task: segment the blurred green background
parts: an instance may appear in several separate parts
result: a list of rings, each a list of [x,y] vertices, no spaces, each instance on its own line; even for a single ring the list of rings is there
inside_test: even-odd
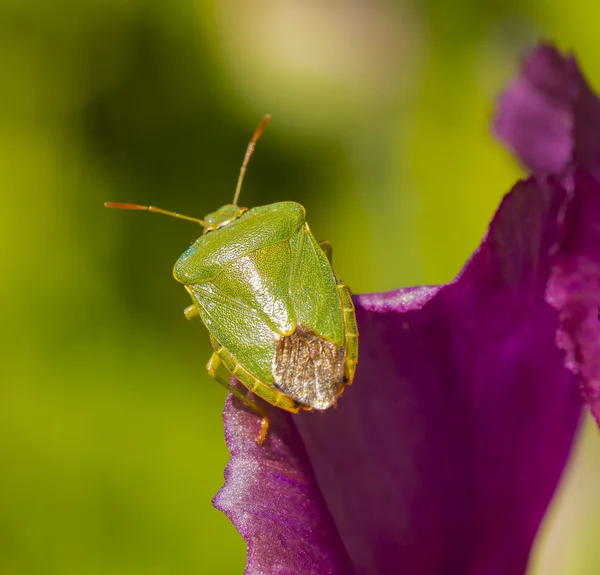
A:
[[[246,144],[265,111],[273,115],[250,166],[242,197],[243,206],[293,199],[306,206],[315,236],[334,242],[336,267],[355,293],[450,280],[477,245],[500,198],[521,173],[511,157],[491,138],[489,124],[496,95],[516,68],[519,55],[538,37],[554,38],[562,48],[574,48],[593,83],[600,87],[600,43],[598,2],[435,0],[422,2],[291,0],[155,1],[151,0],[0,0],[0,172],[3,183],[0,228],[2,332],[0,372],[0,571],[3,575],[243,573],[245,545],[226,518],[210,506],[228,458],[222,435],[223,390],[208,378],[203,367],[211,352],[203,326],[185,321],[182,311],[191,301],[170,274],[174,262],[201,231],[192,224],[140,213],[108,211],[101,206],[107,200],[152,204],[200,217],[231,199]],[[600,526],[600,440],[590,425],[544,526],[531,574],[599,574],[600,552],[594,534]]]

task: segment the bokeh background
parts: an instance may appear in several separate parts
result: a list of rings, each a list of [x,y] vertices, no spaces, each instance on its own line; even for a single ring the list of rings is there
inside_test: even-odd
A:
[[[293,199],[306,206],[315,236],[333,241],[336,268],[355,292],[380,291],[406,285],[446,282],[452,278],[479,241],[501,196],[522,173],[511,157],[491,136],[489,125],[496,95],[517,67],[519,58],[538,37],[554,38],[562,48],[574,48],[593,83],[600,87],[600,7],[590,0],[565,3],[551,0],[461,1],[311,0],[178,0],[0,0],[0,36],[1,320],[0,403],[0,573],[6,575],[243,573],[245,545],[232,526],[209,502],[221,485],[228,455],[223,441],[221,415],[225,394],[203,371],[211,350],[203,326],[185,321],[182,311],[189,303],[187,292],[171,277],[172,264],[201,231],[193,224],[147,214],[104,210],[104,200],[152,204],[200,217],[231,199],[246,144],[265,111],[273,115],[249,169],[242,197],[243,206]],[[600,440],[589,421],[536,547],[531,574],[599,574]]]

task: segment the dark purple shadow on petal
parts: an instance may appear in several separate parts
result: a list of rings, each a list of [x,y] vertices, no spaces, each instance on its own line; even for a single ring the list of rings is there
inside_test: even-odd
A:
[[[556,254],[554,272],[548,290],[548,301],[559,310],[562,328],[559,335],[559,344],[567,353],[568,365],[582,376],[585,395],[596,421],[600,424],[600,323],[597,316],[597,309],[600,302],[600,185],[585,170],[578,170],[570,179],[571,192],[564,219],[564,240]]]
[[[532,182],[519,184],[504,200],[483,243],[456,281],[434,292],[404,290],[356,297],[360,334],[360,369],[354,384],[341,399],[338,408],[322,414],[301,414],[294,418],[303,439],[319,485],[358,574],[381,575],[393,573],[499,575],[524,573],[535,534],[566,463],[582,409],[576,376],[564,367],[563,353],[555,346],[558,316],[543,299],[550,272],[550,251],[558,239],[558,216],[564,197],[562,190],[542,191]],[[420,302],[410,302],[411,294],[417,294]],[[390,301],[399,307],[391,312]]]
[[[572,163],[591,167],[600,167],[600,101],[588,86],[579,69],[573,56],[564,56],[550,44],[541,44],[527,58],[518,77],[510,84],[500,99],[495,122],[495,129],[499,137],[514,150],[522,162],[537,174],[560,173]]]
[[[226,441],[231,453],[231,459],[225,471],[225,484],[212,503],[227,515],[246,541],[248,551],[246,575],[353,575],[353,568],[317,486],[302,443],[288,413],[273,408],[270,412],[271,425],[265,444],[261,447],[256,441],[260,427],[256,414],[246,410],[239,401],[230,395],[227,401],[224,414]]]
[[[258,430],[257,417],[228,403],[225,413],[226,435],[232,454],[225,485],[215,503],[228,514],[249,544],[249,573],[355,573],[359,575],[415,574],[426,575],[519,575],[525,571],[532,542],[566,463],[582,409],[577,376],[564,367],[563,355],[554,342],[559,320],[555,311],[543,298],[550,273],[550,254],[559,239],[559,218],[566,194],[559,188],[540,188],[532,181],[519,184],[504,200],[482,244],[455,282],[440,288],[420,288],[355,297],[360,331],[360,361],[355,384],[345,392],[336,409],[290,416],[272,409],[273,429],[263,449],[253,444]],[[355,567],[349,568],[345,548]]]

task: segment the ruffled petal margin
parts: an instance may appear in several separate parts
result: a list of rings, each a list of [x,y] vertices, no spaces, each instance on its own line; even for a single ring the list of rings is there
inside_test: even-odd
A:
[[[600,101],[588,85],[572,55],[563,55],[551,44],[543,43],[533,50],[525,60],[519,76],[509,85],[500,98],[494,124],[495,130],[499,138],[507,143],[526,166],[536,175],[560,174],[574,165],[586,167],[600,175]]]
[[[559,311],[561,322],[558,343],[566,351],[569,367],[582,376],[582,387],[595,419],[600,424],[600,323],[596,315],[600,300],[600,100],[586,82],[573,56],[562,54],[550,44],[541,44],[526,58],[520,74],[507,88],[500,99],[495,125],[498,134],[536,176],[542,180],[549,175],[562,183],[568,194],[567,206],[564,211],[563,238],[555,255],[553,276],[548,288],[548,300]]]

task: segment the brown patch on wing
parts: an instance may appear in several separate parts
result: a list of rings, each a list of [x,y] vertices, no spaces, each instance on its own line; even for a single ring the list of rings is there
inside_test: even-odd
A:
[[[273,364],[274,386],[279,390],[302,404],[315,409],[323,410],[334,404],[344,384],[344,361],[345,353],[344,348],[324,338],[302,325],[298,325],[295,333],[289,336],[279,338]]]

